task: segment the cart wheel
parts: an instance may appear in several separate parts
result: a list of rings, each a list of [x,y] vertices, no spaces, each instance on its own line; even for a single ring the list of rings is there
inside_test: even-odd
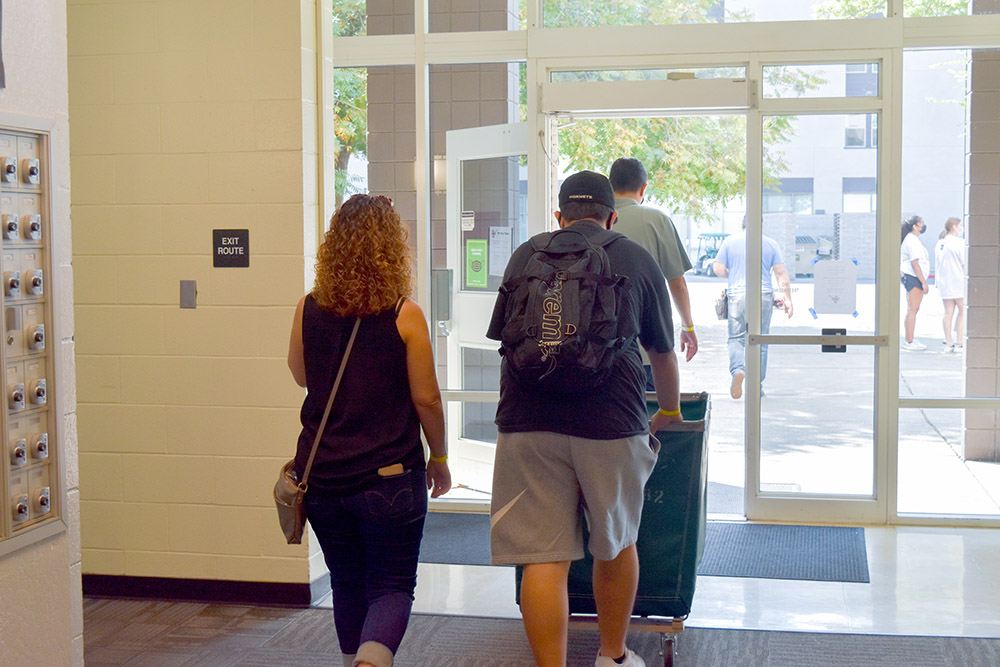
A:
[[[663,644],[663,655],[664,667],[674,667],[674,656],[675,646],[673,638],[667,638]]]

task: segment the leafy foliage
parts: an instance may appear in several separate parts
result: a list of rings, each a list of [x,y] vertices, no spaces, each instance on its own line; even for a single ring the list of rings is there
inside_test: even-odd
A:
[[[347,168],[351,156],[365,157],[367,150],[367,68],[339,68],[334,70],[334,147],[336,208],[340,206],[346,194],[352,194],[358,190],[357,184],[352,182]],[[335,36],[351,36],[364,34],[367,20],[366,0],[339,0],[333,4],[333,30]]]
[[[818,18],[832,19],[883,17],[886,12],[886,0],[831,0],[817,7],[816,14]],[[969,6],[968,0],[904,0],[904,15],[908,17],[923,17],[967,15]]]
[[[639,158],[647,168],[649,197],[666,204],[676,213],[684,214],[697,221],[712,221],[721,206],[744,194],[746,185],[746,118],[740,115],[583,120],[559,133],[560,154],[572,170],[589,169],[606,173],[616,158],[627,156]],[[767,117],[764,129],[764,144],[774,148],[786,141],[793,132],[793,117]],[[774,185],[787,167],[781,150],[768,150],[764,156],[765,185]]]
[[[637,157],[646,165],[649,181],[648,196],[697,221],[712,221],[721,207],[744,194],[746,185],[746,117],[725,115],[626,119],[607,119],[580,121],[559,131],[559,153],[571,170],[590,169],[606,173],[615,159],[625,156]],[[666,24],[746,21],[753,19],[749,13],[724,13],[723,3],[713,0],[619,0],[615,2],[588,0],[546,0],[544,7],[546,26],[557,26]],[[764,129],[764,142],[769,148],[764,157],[763,178],[765,186],[774,186],[787,168],[780,146],[788,141],[794,132],[794,117],[768,117]],[[825,83],[822,79],[795,68],[769,68],[769,83],[799,94]],[[622,80],[621,74],[597,71],[574,74],[574,81]],[[623,78],[642,79],[663,78],[651,72],[636,71]],[[744,73],[740,70],[729,73],[718,71],[717,76],[740,77]]]
[[[660,0],[653,2],[648,0],[545,0],[542,7],[545,27],[572,27],[605,25],[659,25],[685,23],[701,23],[722,19],[724,2],[717,0]],[[730,13],[726,16],[728,21],[741,20],[741,16]]]

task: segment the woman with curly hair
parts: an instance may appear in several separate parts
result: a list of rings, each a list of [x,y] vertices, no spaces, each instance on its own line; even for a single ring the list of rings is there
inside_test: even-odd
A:
[[[427,506],[427,490],[436,498],[450,489],[442,403],[436,378],[429,331],[420,307],[410,299],[410,256],[404,227],[389,198],[355,194],[336,212],[317,255],[315,287],[297,303],[287,361],[296,382],[308,390],[301,411],[302,430],[299,438],[295,466],[301,478],[355,322],[361,321],[309,475],[306,502],[308,518],[331,573],[335,625],[345,666],[390,667],[408,623],[416,581],[417,560]],[[431,452],[426,466],[420,435],[421,426]]]

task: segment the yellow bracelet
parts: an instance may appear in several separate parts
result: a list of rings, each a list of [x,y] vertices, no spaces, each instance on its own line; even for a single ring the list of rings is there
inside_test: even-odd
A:
[[[680,407],[672,411],[667,411],[661,408],[658,410],[658,414],[665,416],[675,416],[681,413]]]
[[[694,330],[694,326],[688,327],[684,327],[682,324],[682,330],[688,332],[693,332]]]
[[[434,456],[432,453],[428,452],[429,457],[430,461],[437,463],[443,463],[447,461],[449,455],[445,454],[444,456],[438,457]]]

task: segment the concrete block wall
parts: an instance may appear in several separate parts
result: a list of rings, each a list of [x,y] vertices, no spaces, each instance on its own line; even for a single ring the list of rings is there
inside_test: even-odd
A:
[[[1000,396],[1000,130],[1000,51],[1000,50],[973,50],[969,99],[968,214],[966,236],[969,246],[969,271],[966,356],[966,396]],[[997,431],[997,415],[995,411],[975,410],[966,415],[965,458],[980,461],[1000,462],[1000,436]],[[976,10],[986,9],[987,3],[977,3]]]
[[[7,665],[83,665],[83,630],[80,537],[80,491],[77,447],[73,323],[73,275],[70,224],[70,170],[66,35],[67,4],[60,0],[3,3],[3,56],[7,86],[0,90],[0,115],[5,116],[3,123],[15,129],[23,127],[18,121],[8,122],[13,115],[29,118],[50,129],[50,176],[51,218],[47,222],[56,254],[50,258],[54,275],[48,277],[47,297],[54,300],[52,309],[59,338],[49,335],[50,344],[61,358],[61,374],[50,381],[50,395],[58,398],[62,422],[58,452],[63,458],[64,477],[58,483],[67,493],[63,516],[67,531],[0,557],[0,663]]]
[[[763,232],[778,242],[788,271],[794,282],[795,266],[795,237],[801,235],[810,236],[815,240],[820,236],[824,236],[835,242],[835,222],[833,214],[803,215],[770,213],[763,216]],[[840,248],[840,257],[845,260],[858,259],[858,278],[865,280],[875,279],[875,271],[876,247],[874,242],[876,237],[876,216],[872,213],[850,213],[841,215]]]
[[[310,582],[309,548],[286,546],[275,521],[271,490],[280,464],[293,454],[303,393],[291,380],[285,360],[294,305],[306,290],[317,217],[315,1],[275,2],[271,0],[119,1],[93,2],[70,0],[68,22],[72,172],[76,182],[72,206],[75,265],[83,571],[88,574],[300,583]],[[249,229],[250,268],[212,268],[212,229]],[[197,280],[197,309],[179,308],[180,280]]]

